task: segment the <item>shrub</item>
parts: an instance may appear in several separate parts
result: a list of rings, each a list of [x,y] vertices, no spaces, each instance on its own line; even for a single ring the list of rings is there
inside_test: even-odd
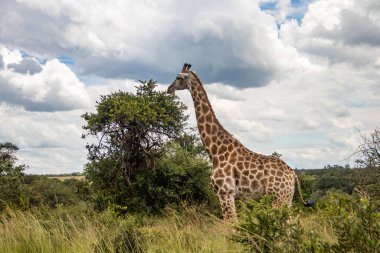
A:
[[[92,195],[92,194],[89,182],[85,180],[80,180],[73,178],[68,178],[70,179],[65,179],[63,182],[64,185],[69,187],[70,188],[75,191],[75,194],[80,200],[85,201],[91,200],[93,196]]]
[[[0,198],[4,201],[10,206],[18,206],[21,194],[21,183],[24,176],[25,165],[20,165],[16,166],[17,159],[15,154],[19,147],[11,143],[7,142],[5,143],[0,143]]]
[[[99,242],[95,245],[94,252],[104,253],[108,252],[129,253],[135,253],[146,252],[146,248],[147,246],[144,234],[140,231],[141,223],[135,216],[131,216],[126,214],[122,215],[120,213],[120,206],[112,205],[103,214],[100,218],[103,225],[102,230],[100,234],[103,235],[99,238]]]
[[[211,168],[206,160],[183,148],[176,142],[169,142],[162,148],[162,156],[156,162],[155,168],[150,171],[142,171],[136,175],[136,180],[132,182],[133,190],[131,193],[123,184],[114,183],[119,180],[106,181],[104,178],[109,178],[111,174],[114,178],[122,178],[122,174],[112,173],[118,171],[116,166],[112,160],[104,160],[99,164],[92,163],[91,167],[87,167],[87,171],[91,170],[89,178],[92,182],[91,186],[95,193],[95,199],[98,209],[105,210],[110,204],[114,204],[127,207],[130,212],[139,212],[160,213],[164,209],[166,205],[178,205],[183,202],[191,204],[199,204],[207,206],[207,210],[219,210],[218,201],[209,184]]]
[[[323,205],[320,205],[320,212],[326,221],[331,222],[335,234],[337,238],[337,242],[332,245],[334,252],[359,252],[363,253],[370,252],[380,252],[380,214],[376,208],[375,204],[365,193],[360,192],[355,196],[339,193],[330,193],[324,201]]]
[[[236,230],[236,234],[231,239],[242,244],[247,248],[249,252],[317,252],[331,252],[330,247],[327,243],[323,242],[317,234],[304,230],[300,224],[298,217],[294,211],[286,207],[276,208],[272,207],[272,199],[266,196],[258,202],[251,200],[242,204],[241,208],[241,212],[239,216],[239,223],[235,226]]]
[[[75,194],[74,189],[66,185],[62,182],[57,179],[52,179],[45,177],[40,177],[29,184],[23,186],[23,195],[29,205],[32,206],[46,205],[50,207],[56,207],[59,205],[69,205],[74,203],[78,200]]]
[[[211,169],[207,161],[201,158],[194,156],[174,142],[166,144],[163,157],[157,163],[156,169],[150,173],[142,174],[137,178],[136,189],[139,195],[143,200],[147,207],[154,211],[160,211],[167,205],[178,205],[182,202],[186,202],[190,204],[205,204],[212,209],[218,206],[216,197],[209,184]]]
[[[287,233],[287,221],[289,220],[290,214],[289,209],[281,208],[276,209],[271,207],[272,199],[268,197],[264,197],[260,202],[252,201],[248,201],[242,205],[241,222],[236,227],[238,234],[233,239],[247,246],[251,251],[256,252],[262,251],[267,252],[276,248],[276,242],[285,237]]]

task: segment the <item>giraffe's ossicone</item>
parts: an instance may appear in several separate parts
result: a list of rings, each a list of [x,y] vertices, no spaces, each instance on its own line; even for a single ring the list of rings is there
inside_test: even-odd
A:
[[[182,70],[170,86],[167,91],[171,93],[177,90],[189,89],[194,103],[197,124],[202,142],[211,160],[213,168],[211,176],[211,184],[219,199],[223,214],[223,218],[228,221],[234,221],[237,219],[235,206],[235,198],[252,198],[257,200],[265,194],[274,195],[274,206],[291,205],[295,189],[295,185],[297,178],[293,169],[280,159],[273,156],[268,156],[256,153],[248,149],[222,127],[216,117],[205,90],[197,74],[190,70],[191,65],[185,63]]]

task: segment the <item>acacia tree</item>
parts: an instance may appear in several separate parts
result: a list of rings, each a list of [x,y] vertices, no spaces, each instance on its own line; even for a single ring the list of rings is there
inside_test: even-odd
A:
[[[87,145],[89,162],[85,169],[86,175],[92,182],[93,186],[99,190],[105,198],[112,196],[114,202],[123,204],[124,195],[133,196],[133,185],[139,173],[154,170],[156,161],[161,155],[163,145],[167,139],[179,137],[185,126],[187,118],[184,114],[186,108],[175,95],[155,90],[157,82],[151,80],[147,82],[140,81],[140,85],[136,86],[137,92],[133,93],[120,91],[101,97],[97,104],[95,113],[86,113],[82,116],[87,124],[82,128],[87,131],[83,138],[91,136],[96,138],[96,143]]]

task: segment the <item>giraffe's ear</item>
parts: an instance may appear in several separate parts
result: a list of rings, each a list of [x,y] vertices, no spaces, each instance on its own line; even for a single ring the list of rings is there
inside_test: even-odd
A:
[[[191,66],[191,64],[185,63],[183,67],[182,72],[185,73],[189,72],[189,70]]]

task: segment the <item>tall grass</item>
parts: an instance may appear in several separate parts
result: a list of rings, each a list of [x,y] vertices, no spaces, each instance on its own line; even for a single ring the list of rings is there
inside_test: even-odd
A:
[[[225,223],[209,214],[205,214],[194,207],[185,206],[166,209],[162,216],[149,216],[141,214],[129,214],[125,208],[111,207],[103,213],[97,213],[87,206],[59,207],[54,209],[41,207],[24,211],[14,211],[7,208],[0,216],[0,253],[29,253],[52,252],[57,253],[74,252],[109,253],[113,252],[181,253],[198,252],[196,253],[268,252],[380,252],[380,214],[366,197],[352,197],[340,194],[334,194],[321,200],[314,209],[298,209],[297,207],[280,209],[272,208],[268,199],[263,198],[260,202],[249,201],[242,205],[238,223],[234,225]]]
[[[95,252],[99,253],[112,252],[174,252],[178,253],[185,252],[241,252],[242,247],[229,239],[233,230],[220,220],[200,214],[195,209],[189,208],[180,212],[168,208],[163,218],[136,216],[118,217],[109,212],[98,214],[76,209],[69,209],[59,208],[57,209],[39,209],[24,211],[15,211],[7,210],[6,214],[1,215],[0,222],[0,252],[9,253],[26,252],[24,253],[57,252],[61,253],[70,252]]]
[[[8,211],[0,220],[0,252],[6,253],[25,252],[31,253],[50,252],[92,252],[92,249],[99,239],[100,234],[103,225],[92,217],[88,217],[83,214],[55,213],[56,212],[46,213],[36,213],[36,211]]]
[[[146,235],[147,243],[149,246],[147,252],[154,252],[161,253],[165,252],[174,253],[197,252],[203,253],[214,252],[242,252],[242,246],[231,241],[230,238],[234,230],[230,226],[215,218],[211,217],[206,217],[198,212],[193,208],[187,208],[181,212],[171,209],[167,210],[166,217],[152,226],[145,226],[143,229]]]

